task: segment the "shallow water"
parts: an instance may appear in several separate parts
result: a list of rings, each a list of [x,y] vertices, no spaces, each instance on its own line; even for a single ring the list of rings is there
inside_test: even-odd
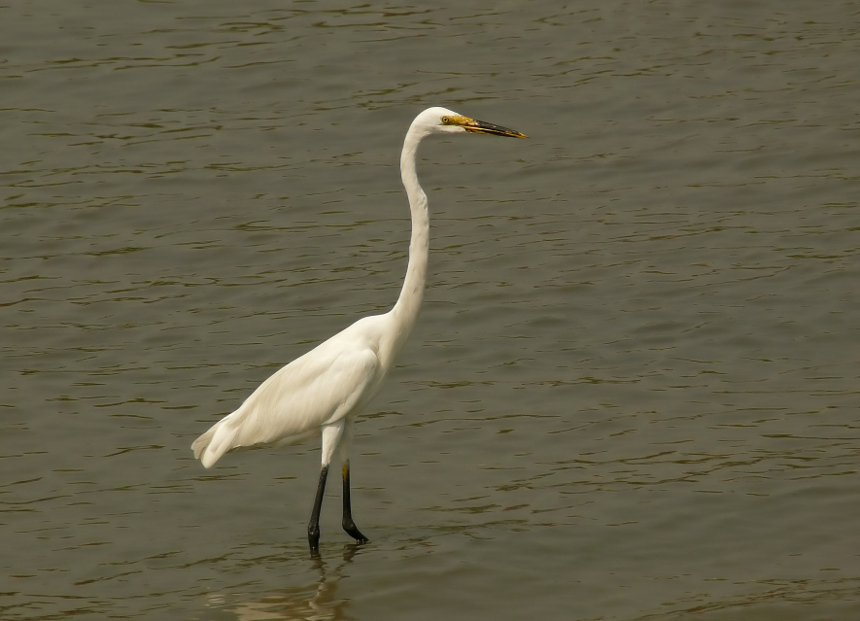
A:
[[[1,618],[348,619],[855,619],[860,609],[858,461],[860,217],[857,198],[859,6],[855,3],[580,2],[568,8],[529,4],[364,5],[219,2],[19,4],[0,9],[1,250],[0,255],[0,524],[3,540]],[[359,423],[352,462],[356,521],[372,542],[356,548],[339,529],[339,486],[331,485],[323,513],[321,559],[310,559],[304,534],[318,472],[318,443],[230,455],[209,471],[192,459],[189,443],[277,368],[357,318],[390,308],[404,273],[409,221],[396,166],[403,135],[413,115],[432,104],[522,130],[529,142],[476,137],[439,140],[422,148],[421,174],[434,218],[430,275],[422,318],[383,391]]]

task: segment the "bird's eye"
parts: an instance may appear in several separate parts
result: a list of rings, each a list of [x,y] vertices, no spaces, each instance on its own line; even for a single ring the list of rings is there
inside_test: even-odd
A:
[[[441,119],[442,124],[447,125],[451,123],[451,121],[450,117],[446,116],[442,116]]]

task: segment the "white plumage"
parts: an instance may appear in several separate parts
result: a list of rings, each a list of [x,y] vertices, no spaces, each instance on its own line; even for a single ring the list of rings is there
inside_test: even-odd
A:
[[[499,126],[466,117],[439,107],[426,110],[417,116],[408,130],[401,155],[401,176],[409,201],[412,219],[412,231],[406,277],[397,302],[389,313],[361,319],[282,368],[260,385],[237,410],[226,416],[194,441],[192,449],[205,467],[210,468],[229,450],[261,444],[280,446],[300,441],[318,432],[322,433],[322,470],[308,532],[312,553],[319,548],[319,514],[329,466],[335,451],[339,451],[343,464],[344,503],[343,528],[359,542],[367,541],[352,521],[349,491],[349,451],[353,420],[376,394],[415,324],[423,297],[429,248],[429,219],[426,196],[419,184],[416,172],[416,153],[419,144],[427,135],[470,132],[525,138],[524,134]]]
[[[192,446],[196,458],[200,458],[205,468],[210,468],[225,453],[234,448],[265,444],[280,446],[301,441],[324,426],[335,423],[360,410],[376,394],[390,366],[381,360],[378,341],[368,334],[367,324],[371,321],[381,325],[386,319],[385,315],[367,318],[352,325],[282,368],[260,385],[238,409],[224,418],[196,440]]]

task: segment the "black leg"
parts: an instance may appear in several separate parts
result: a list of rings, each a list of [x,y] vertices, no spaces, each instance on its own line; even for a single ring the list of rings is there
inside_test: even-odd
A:
[[[311,553],[317,553],[319,549],[320,530],[319,525],[319,520],[326,483],[328,471],[328,466],[322,466],[318,487],[311,517],[308,527],[308,540]]]
[[[349,460],[343,462],[342,470],[343,480],[343,519],[342,523],[343,529],[359,543],[367,543],[368,539],[359,531],[353,520],[351,510],[350,481]]]

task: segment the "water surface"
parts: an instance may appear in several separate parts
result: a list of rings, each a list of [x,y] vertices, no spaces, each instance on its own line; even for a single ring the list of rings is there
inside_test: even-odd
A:
[[[328,4],[218,2],[14,4],[0,10],[0,192],[0,447],[1,617],[9,620],[58,618],[303,619],[854,619],[860,611],[858,460],[860,385],[857,69],[860,7],[855,3],[580,2],[565,8],[536,3]],[[433,216],[431,267],[423,316],[388,383],[358,425],[353,461],[355,519],[372,542],[357,549],[339,529],[339,487],[332,484],[323,512],[321,559],[310,559],[304,534],[318,471],[318,443],[230,455],[209,471],[191,458],[189,443],[281,365],[360,317],[390,308],[404,272],[410,221],[396,166],[403,135],[414,115],[433,104],[525,131],[529,142],[470,136],[424,146],[420,171]]]

